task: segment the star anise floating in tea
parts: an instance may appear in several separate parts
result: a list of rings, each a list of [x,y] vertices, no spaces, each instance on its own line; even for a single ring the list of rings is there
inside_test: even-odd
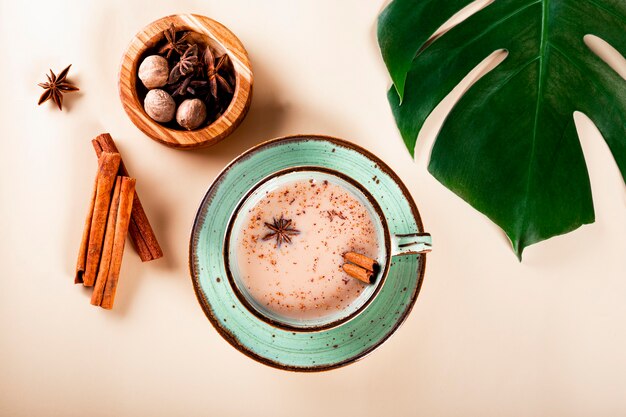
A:
[[[276,218],[273,219],[273,223],[269,223],[265,222],[265,226],[270,229],[270,233],[267,234],[261,239],[265,241],[273,239],[277,240],[276,241],[277,247],[280,247],[282,243],[291,243],[292,241],[291,236],[300,234],[300,231],[292,227],[291,226],[293,221],[289,219],[285,219],[281,213],[281,217],[277,220]]]
[[[38,83],[38,86],[43,87],[45,91],[40,97],[38,104],[39,105],[51,99],[58,106],[59,110],[62,110],[63,94],[77,91],[80,89],[67,80],[67,77],[71,64],[57,75],[50,69],[50,75],[46,74],[48,82]]]

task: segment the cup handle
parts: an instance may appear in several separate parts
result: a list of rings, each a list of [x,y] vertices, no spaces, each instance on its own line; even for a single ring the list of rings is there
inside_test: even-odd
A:
[[[421,233],[399,234],[392,235],[392,256],[427,253],[432,250],[432,238],[430,233]]]

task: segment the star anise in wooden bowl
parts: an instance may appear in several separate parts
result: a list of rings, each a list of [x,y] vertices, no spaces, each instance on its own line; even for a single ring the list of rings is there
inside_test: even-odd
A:
[[[247,52],[237,37],[219,22],[200,15],[182,14],[170,16],[157,20],[139,32],[131,42],[122,61],[119,84],[120,95],[124,108],[135,125],[149,136],[161,143],[178,148],[193,148],[209,146],[216,143],[234,131],[246,115],[251,103],[253,76]]]
[[[138,76],[141,81],[137,84],[138,95],[144,99],[144,105],[147,115],[158,114],[157,118],[152,118],[172,129],[180,129],[187,125],[185,122],[191,119],[200,121],[198,126],[192,125],[193,130],[210,124],[222,115],[232,100],[235,87],[235,77],[234,70],[227,53],[217,51],[216,45],[211,45],[208,41],[197,33],[180,29],[171,24],[169,28],[161,33],[161,38],[154,47],[147,50],[139,67]],[[165,122],[161,108],[150,109],[151,103],[146,100],[148,91],[155,88],[163,90],[154,105],[163,106],[163,100],[169,100],[167,93],[173,101],[171,119]],[[199,114],[179,115],[189,107],[181,104],[194,99],[198,99],[193,107]],[[167,72],[167,79],[162,75]]]

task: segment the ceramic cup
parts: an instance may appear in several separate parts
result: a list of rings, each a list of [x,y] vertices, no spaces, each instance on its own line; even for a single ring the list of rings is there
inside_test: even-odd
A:
[[[379,204],[363,185],[356,180],[336,170],[313,166],[300,166],[276,172],[258,182],[241,201],[231,217],[226,232],[224,257],[227,276],[237,297],[250,312],[260,319],[274,326],[284,329],[301,331],[319,331],[342,325],[360,314],[375,298],[387,277],[390,263],[393,258],[410,254],[425,253],[431,251],[431,237],[429,233],[392,234]],[[256,299],[246,287],[238,267],[237,242],[245,226],[245,215],[269,192],[294,181],[312,179],[321,183],[325,181],[340,186],[346,190],[364,206],[372,219],[379,250],[375,259],[381,267],[376,273],[373,283],[365,286],[356,299],[343,309],[319,318],[296,318],[283,316],[268,308]]]

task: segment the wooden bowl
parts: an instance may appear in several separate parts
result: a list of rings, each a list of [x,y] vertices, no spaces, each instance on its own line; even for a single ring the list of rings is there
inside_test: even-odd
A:
[[[150,24],[138,33],[131,42],[122,60],[119,77],[119,93],[124,108],[133,123],[148,136],[165,145],[180,149],[192,149],[210,146],[218,142],[232,133],[244,118],[250,106],[252,94],[253,76],[247,52],[241,42],[233,33],[220,23],[207,17],[193,14],[182,14],[164,17]],[[194,40],[211,45],[218,55],[228,54],[235,73],[235,87],[232,101],[224,113],[209,125],[190,131],[174,129],[163,125],[151,119],[143,109],[143,100],[138,96],[137,83],[137,71],[141,60],[148,50],[153,48],[162,38],[163,31],[169,28],[172,23],[179,30],[191,31]]]

